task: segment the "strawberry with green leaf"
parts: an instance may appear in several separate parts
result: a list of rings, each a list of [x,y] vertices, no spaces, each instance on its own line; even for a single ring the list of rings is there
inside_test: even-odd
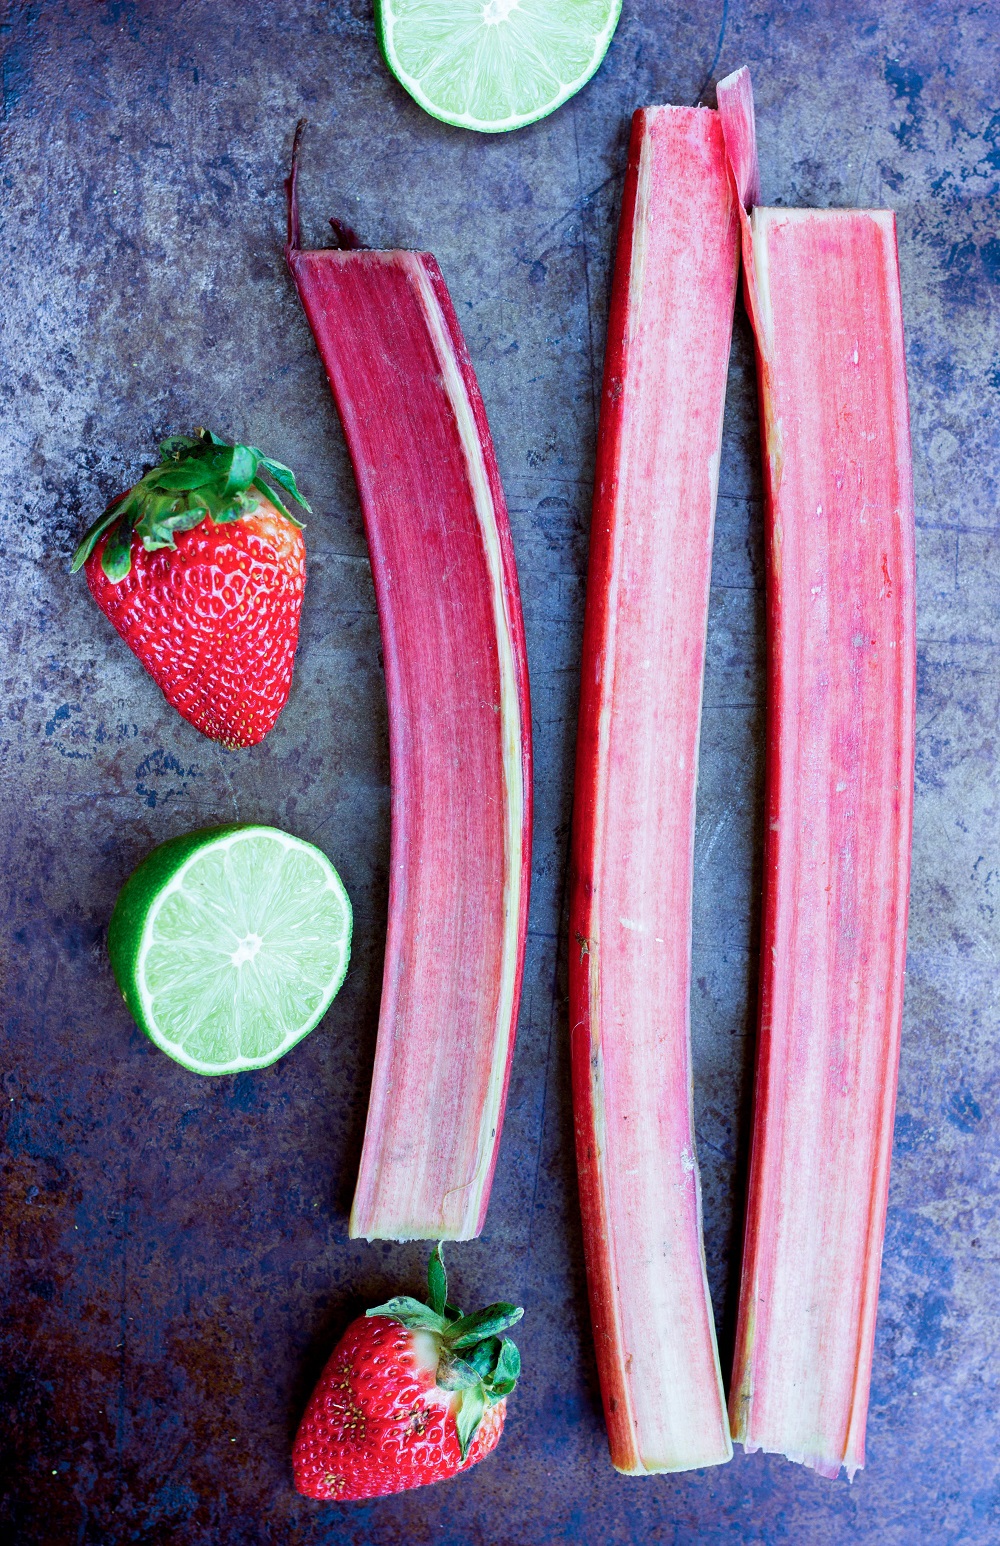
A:
[[[502,1334],[521,1318],[523,1309],[501,1302],[467,1316],[449,1302],[441,1246],[434,1247],[428,1268],[429,1304],[401,1295],[351,1323],[335,1348],[305,1411],[293,1448],[295,1488],[305,1496],[323,1500],[346,1501],[378,1497],[446,1479],[471,1467],[494,1449],[503,1431],[507,1397],[513,1390],[520,1372],[519,1350]]]
[[[113,501],[87,534],[74,555],[72,570],[84,567],[94,599],[177,710],[202,733],[230,747],[254,746],[273,727],[290,691],[305,580],[305,547],[300,524],[264,475],[307,510],[290,469],[251,446],[229,443],[201,428],[192,436],[176,436],[161,443],[162,462],[149,470],[129,492]]]

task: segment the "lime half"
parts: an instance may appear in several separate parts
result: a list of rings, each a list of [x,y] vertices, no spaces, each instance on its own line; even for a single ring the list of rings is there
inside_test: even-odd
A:
[[[108,949],[115,978],[138,1025],[162,1051],[189,1069],[212,1076],[268,1066],[318,1024],[343,981],[349,959],[352,918],[350,902],[337,872],[320,850],[275,828],[234,824],[195,832],[163,843],[135,870],[120,892],[108,930]]]
[[[426,112],[447,123],[484,132],[503,132],[531,123],[554,111],[589,80],[603,60],[619,19],[622,0],[376,0],[379,43],[391,71]]]

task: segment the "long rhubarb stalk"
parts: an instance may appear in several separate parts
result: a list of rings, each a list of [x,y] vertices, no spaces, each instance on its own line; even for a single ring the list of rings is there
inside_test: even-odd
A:
[[[294,168],[289,184],[289,263],[333,390],[360,492],[378,604],[389,713],[392,800],[389,914],[380,1020],[369,1114],[350,1227],[353,1237],[467,1239],[481,1232],[496,1160],[520,998],[530,873],[531,761],[527,668],[519,594],[504,498],[482,400],[444,280],[432,255],[407,251],[300,250]]]
[[[700,1467],[729,1460],[731,1449],[705,1266],[693,1124],[689,1008],[695,798],[713,530],[738,259],[738,223],[718,114],[712,110],[658,107],[639,110],[633,120],[608,330],[586,608],[572,850],[570,981],[572,1064],[579,1181],[592,1320],[612,1462],[631,1475]]]
[[[756,209],[747,217],[756,179],[752,100],[748,73],[742,70],[718,87],[719,104],[741,204],[745,286],[757,342],[767,499],[768,708],[761,997],[751,1164],[737,1340],[730,1406],[733,1436],[748,1449],[777,1450],[830,1476],[862,1466],[899,1055],[909,876],[915,714],[914,527],[906,380],[894,216],[889,211]]]

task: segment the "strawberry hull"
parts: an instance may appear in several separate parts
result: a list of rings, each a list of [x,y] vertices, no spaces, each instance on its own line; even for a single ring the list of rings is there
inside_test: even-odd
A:
[[[372,1238],[463,1239],[478,1235],[484,1221],[503,1117],[522,978],[530,863],[531,771],[528,684],[520,603],[505,504],[482,401],[443,279],[432,256],[412,252],[302,251],[293,246],[287,256],[337,402],[361,497],[379,611],[389,712],[392,813],[389,916],[380,1022],[369,1114],[351,1225],[351,1235]]]

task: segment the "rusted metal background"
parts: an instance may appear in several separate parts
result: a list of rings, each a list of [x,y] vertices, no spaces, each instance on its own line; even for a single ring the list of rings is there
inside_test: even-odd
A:
[[[990,5],[818,0],[629,1],[605,67],[584,92],[549,120],[509,137],[478,137],[433,123],[381,67],[368,0],[14,2],[3,17],[2,222],[3,717],[2,1354],[4,1449],[0,1536],[11,1543],[537,1546],[549,1543],[985,1543],[999,1539],[997,1038],[1000,560],[997,520],[1000,115],[996,112],[998,13]],[[712,101],[713,79],[746,61],[754,71],[766,202],[891,205],[899,211],[919,517],[920,728],[913,902],[905,1038],[866,1470],[850,1488],[759,1454],[703,1474],[627,1481],[608,1468],[589,1335],[571,1150],[562,921],[590,487],[608,281],[630,110],[639,103]],[[510,500],[528,630],[537,758],[534,888],[523,1016],[487,1233],[449,1256],[463,1298],[523,1301],[524,1376],[499,1453],[460,1481],[370,1506],[315,1506],[290,1489],[289,1443],[312,1382],[347,1318],[365,1302],[421,1285],[423,1248],[348,1243],[345,1230],[372,1062],[385,917],[389,810],[385,707],[374,602],[355,490],[323,374],[282,260],[282,181],[295,118],[310,116],[301,183],[307,237],[319,244],[332,214],[376,244],[427,247],[440,258],[476,364]],[[133,480],[158,437],[202,423],[258,444],[295,467],[314,506],[302,645],[291,702],[274,734],[256,751],[229,755],[202,739],[170,710],[66,568],[76,538],[110,495]],[[193,826],[237,817],[277,823],[323,846],[341,870],[357,909],[350,979],[322,1027],[270,1071],[212,1081],[189,1074],[155,1051],[130,1024],[104,958],[104,930],[118,886],[154,842]],[[762,725],[761,510],[751,348],[741,313],[734,343],[716,546],[699,803],[695,937],[696,1104],[710,1271],[725,1359],[731,1342],[752,1053]]]

